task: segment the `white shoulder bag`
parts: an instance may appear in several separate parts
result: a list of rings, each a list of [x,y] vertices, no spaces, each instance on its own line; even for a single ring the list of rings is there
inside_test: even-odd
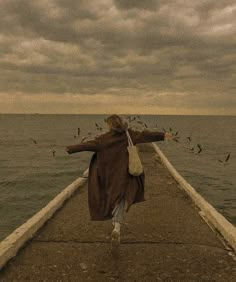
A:
[[[142,163],[141,162],[140,157],[139,157],[137,148],[133,143],[129,133],[127,129],[126,131],[126,134],[128,138],[128,142],[129,146],[127,147],[129,156],[129,174],[133,175],[134,176],[139,176],[143,171]]]

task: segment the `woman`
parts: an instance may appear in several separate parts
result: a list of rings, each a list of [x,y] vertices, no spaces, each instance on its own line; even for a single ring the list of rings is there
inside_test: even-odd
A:
[[[120,225],[123,220],[123,213],[128,211],[132,204],[138,203],[144,201],[144,183],[145,177],[144,172],[139,176],[133,176],[128,173],[128,150],[127,152],[128,141],[126,131],[127,129],[134,144],[160,141],[172,137],[169,133],[155,132],[145,130],[141,132],[130,129],[120,116],[116,115],[111,115],[105,120],[109,128],[108,132],[97,137],[93,140],[75,145],[68,146],[66,149],[69,154],[84,151],[91,151],[95,152],[92,157],[89,168],[88,185],[88,201],[91,220],[100,221],[112,219],[114,228],[111,234],[112,246],[118,246],[120,241]]]

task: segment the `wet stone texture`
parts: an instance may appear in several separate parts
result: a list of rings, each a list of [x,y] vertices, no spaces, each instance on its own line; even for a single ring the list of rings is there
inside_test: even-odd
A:
[[[211,229],[199,215],[198,210],[161,163],[151,146],[141,146],[140,153],[146,176],[146,202],[134,205],[126,215],[121,231],[121,244],[118,252],[112,253],[110,243],[110,234],[112,230],[111,221],[99,222],[90,222],[87,201],[87,189],[86,185],[81,189],[58,211],[26,246],[21,249],[17,256],[10,261],[0,273],[0,281],[101,281],[236,281],[236,262],[230,250],[225,247],[220,236]]]

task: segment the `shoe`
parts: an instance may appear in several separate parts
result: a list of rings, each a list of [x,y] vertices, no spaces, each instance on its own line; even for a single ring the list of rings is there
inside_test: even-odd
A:
[[[111,234],[111,245],[113,250],[118,249],[120,244],[120,232],[118,232],[118,231],[114,229]]]

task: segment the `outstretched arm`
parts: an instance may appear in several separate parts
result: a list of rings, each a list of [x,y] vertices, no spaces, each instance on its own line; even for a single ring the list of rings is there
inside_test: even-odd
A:
[[[130,131],[131,139],[132,139],[134,144],[140,143],[144,143],[153,142],[162,141],[166,139],[171,137],[172,136],[168,134],[163,132],[157,132],[153,131],[145,130],[141,132],[137,131],[129,130]]]
[[[84,142],[79,144],[67,146],[66,149],[66,151],[70,154],[78,152],[87,151],[93,151],[95,152],[99,150],[99,144],[97,140],[89,140],[91,141]]]

